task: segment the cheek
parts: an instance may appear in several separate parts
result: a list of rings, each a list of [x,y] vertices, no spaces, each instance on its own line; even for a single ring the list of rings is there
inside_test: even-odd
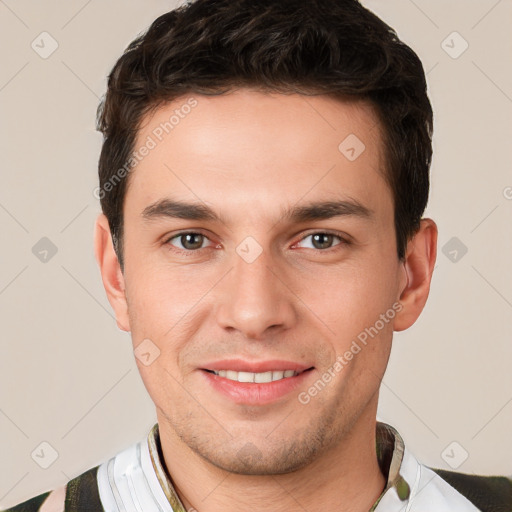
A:
[[[166,337],[171,329],[178,328],[180,323],[188,314],[207,289],[206,285],[202,285],[197,279],[192,278],[183,270],[160,269],[155,266],[141,265],[136,271],[132,272],[127,280],[128,314],[129,312],[132,328],[132,333],[143,331],[158,338]]]
[[[137,272],[132,273],[127,289],[128,303],[128,312],[130,320],[133,347],[135,352],[145,350],[143,343],[147,343],[151,351],[159,355],[149,367],[137,361],[141,375],[147,388],[155,388],[150,391],[150,395],[161,395],[164,391],[160,383],[168,382],[170,387],[179,390],[179,384],[190,371],[190,367],[182,361],[182,357],[191,341],[197,338],[197,332],[205,322],[209,309],[201,306],[208,291],[212,286],[207,279],[194,278],[183,270],[179,271],[149,270],[141,266]]]
[[[393,265],[381,260],[379,264],[370,260],[366,263],[362,259],[349,265],[340,266],[336,269],[323,269],[315,273],[315,277],[311,278],[311,273],[305,274],[297,279],[296,287],[292,287],[302,299],[308,309],[303,314],[315,319],[315,323],[323,324],[329,338],[334,337],[342,342],[348,343],[363,330],[371,326],[393,305],[395,298],[394,291],[396,287]]]

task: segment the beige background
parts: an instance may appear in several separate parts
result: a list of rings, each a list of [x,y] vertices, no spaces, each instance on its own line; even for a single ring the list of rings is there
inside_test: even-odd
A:
[[[1,355],[0,369],[0,509],[61,484],[144,436],[157,417],[135,366],[129,335],[117,330],[93,256],[92,234],[99,203],[93,196],[101,137],[94,129],[96,106],[106,87],[106,75],[127,44],[157,16],[177,4],[160,0],[92,0],[54,1],[0,0],[0,24],[2,63],[0,67],[1,150],[0,227],[1,231],[0,274]],[[439,252],[429,302],[417,324],[397,337],[381,394],[380,418],[396,426],[417,456],[427,464],[450,469],[447,460],[464,472],[512,474],[512,341],[512,164],[512,41],[510,37],[511,0],[367,0],[362,2],[381,16],[417,51],[425,65],[436,118],[431,197],[426,215],[435,218],[439,227]],[[45,30],[59,43],[56,51],[44,60],[30,45]],[[46,440],[58,453],[58,459],[44,470],[30,456]],[[59,251],[44,264],[31,249],[43,237],[49,238]],[[454,236],[468,249],[455,263],[441,251]],[[455,31],[470,45],[458,58],[452,58],[465,44]]]

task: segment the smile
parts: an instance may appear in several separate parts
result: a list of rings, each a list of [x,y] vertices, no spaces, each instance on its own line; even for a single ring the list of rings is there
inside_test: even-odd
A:
[[[293,396],[293,392],[306,384],[313,373],[314,367],[305,368],[301,365],[295,365],[297,369],[287,369],[273,370],[269,363],[265,363],[258,366],[266,366],[265,371],[256,372],[221,369],[224,364],[218,364],[217,369],[202,368],[202,373],[209,387],[236,404],[255,405],[261,406],[273,403],[288,396]],[[245,365],[238,364],[238,366],[249,366]]]
[[[206,370],[218,376],[234,381],[245,383],[269,383],[296,376],[300,373],[293,370],[286,370],[282,371],[278,370],[257,373],[241,371],[239,372],[231,370]]]

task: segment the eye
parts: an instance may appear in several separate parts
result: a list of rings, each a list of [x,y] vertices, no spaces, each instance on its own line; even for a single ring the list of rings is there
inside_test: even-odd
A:
[[[326,232],[314,232],[316,233],[311,233],[300,240],[299,244],[306,240],[311,238],[311,242],[312,246],[308,247],[314,249],[324,251],[333,247],[340,245],[347,245],[350,243],[338,234]],[[340,240],[340,242],[333,245],[334,238]]]
[[[199,232],[183,232],[174,235],[166,240],[165,244],[172,246],[173,250],[183,253],[193,253],[205,248],[210,247],[203,244],[209,240],[207,236]],[[348,245],[351,243],[339,234],[327,232],[314,232],[302,238],[295,246],[299,246],[307,240],[311,238],[311,245],[306,247],[324,252],[337,246],[342,245]],[[337,243],[333,243],[336,239],[340,241]],[[213,246],[214,244],[209,245]]]
[[[174,247],[179,251],[186,252],[194,252],[200,249],[204,248],[203,244],[205,240],[209,240],[204,234],[197,232],[182,232],[167,239],[165,243],[170,245]],[[173,243],[174,239],[179,245]]]

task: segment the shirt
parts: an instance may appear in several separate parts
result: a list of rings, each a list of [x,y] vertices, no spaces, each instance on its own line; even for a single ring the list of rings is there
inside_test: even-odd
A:
[[[176,492],[166,471],[160,441],[158,422],[151,429],[145,438],[122,451],[110,459],[78,476],[59,489],[44,493],[5,511],[6,512],[187,512]],[[386,479],[385,488],[369,512],[483,512],[512,512],[512,481],[504,477],[485,477],[448,472],[427,467],[418,462],[405,446],[400,434],[391,426],[377,421],[376,441],[378,462]]]

